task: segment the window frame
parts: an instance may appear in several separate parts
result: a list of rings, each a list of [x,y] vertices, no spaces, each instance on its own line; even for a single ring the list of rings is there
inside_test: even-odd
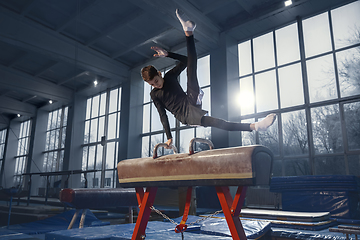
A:
[[[360,93],[349,96],[341,96],[337,61],[336,60],[336,54],[346,50],[360,48],[360,42],[349,45],[344,46],[346,47],[335,48],[331,14],[333,10],[329,10],[312,17],[301,19],[278,28],[264,34],[272,33],[274,37],[275,66],[256,72],[254,66],[254,46],[253,41],[256,36],[238,43],[238,49],[240,49],[240,44],[250,44],[250,53],[246,52],[247,56],[250,56],[252,68],[250,73],[239,75],[239,84],[242,79],[251,77],[255,95],[256,91],[255,75],[269,71],[276,71],[276,76],[278,100],[278,107],[274,110],[258,111],[255,98],[254,105],[254,111],[243,115],[239,111],[239,116],[243,123],[251,120],[258,121],[271,112],[275,112],[277,115],[276,126],[269,130],[278,136],[274,144],[278,144],[279,150],[272,149],[275,154],[275,161],[282,164],[277,164],[281,169],[275,169],[275,175],[284,176],[289,176],[285,166],[290,161],[294,161],[308,159],[308,164],[307,169],[302,174],[316,175],[318,171],[316,167],[316,161],[320,158],[332,158],[343,159],[342,163],[344,166],[343,174],[349,174],[350,170],[348,160],[351,156],[360,156],[360,149],[349,149],[346,129],[347,127],[344,118],[344,105],[349,103],[360,102]],[[339,120],[339,128],[342,140],[342,145],[343,149],[339,152],[316,152],[314,140],[315,130],[312,124],[314,117],[311,113],[314,109],[333,105],[336,105],[339,110],[338,116]],[[334,74],[333,74],[336,97],[326,99],[317,101],[311,101],[309,90],[309,81],[307,69],[307,62],[318,59],[329,54],[333,60]],[[307,133],[308,152],[304,154],[299,154],[287,155],[284,143],[282,114],[290,114],[298,111],[303,111],[305,114],[305,122]],[[327,15],[330,35],[332,46],[331,51],[322,52],[306,57],[305,51],[304,40],[303,22],[322,14]],[[281,107],[281,102],[279,76],[278,72],[281,68],[301,63],[301,72],[304,103],[291,106]],[[277,30],[284,28],[292,24],[297,24],[299,43],[300,59],[292,61],[279,65],[277,59],[277,40],[275,35]],[[255,132],[250,134],[246,133],[241,133],[242,142],[260,144],[263,136],[268,136],[267,134]],[[239,66],[241,65],[240,60],[246,61],[239,51]],[[337,171],[333,174],[339,174]]]

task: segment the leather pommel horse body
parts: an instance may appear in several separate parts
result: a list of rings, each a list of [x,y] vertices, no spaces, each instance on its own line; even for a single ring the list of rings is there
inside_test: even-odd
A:
[[[218,149],[213,149],[212,143],[208,140],[195,138],[190,141],[189,153],[168,155],[157,157],[157,148],[165,144],[159,144],[155,147],[153,157],[135,159],[131,159],[120,161],[117,166],[119,181],[121,187],[135,187],[140,210],[132,238],[132,240],[138,240],[146,238],[145,231],[155,197],[156,193],[158,187],[165,187],[188,186],[188,194],[183,219],[179,225],[175,229],[176,232],[181,232],[186,230],[186,221],[190,207],[191,189],[194,186],[215,186],[219,200],[233,239],[239,239],[244,240],[246,237],[239,216],[245,198],[247,186],[265,185],[269,185],[271,175],[273,156],[272,152],[266,147],[259,145]],[[194,148],[195,142],[201,142],[206,143],[210,146],[210,150],[194,153]],[[237,192],[233,200],[230,193],[229,186],[238,186]],[[146,192],[142,189],[146,186]],[[176,152],[176,148],[172,149]]]

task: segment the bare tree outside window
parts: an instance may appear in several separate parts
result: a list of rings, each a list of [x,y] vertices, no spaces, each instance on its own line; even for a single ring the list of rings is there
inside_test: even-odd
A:
[[[256,143],[256,138],[255,133],[254,131],[250,132],[244,132],[246,131],[242,132],[241,131],[242,141],[242,146],[255,145]],[[247,120],[243,120],[242,123],[250,123],[255,122],[255,119],[245,119]]]
[[[5,145],[7,133],[7,129],[2,129],[4,130],[0,130],[0,173],[1,171],[3,162],[4,154]]]
[[[338,71],[340,84],[341,96],[344,97],[360,94],[360,47],[357,47],[337,53]],[[360,39],[360,32],[359,37]]]
[[[296,158],[294,159],[288,159],[284,160],[285,177],[286,176],[296,176],[311,175],[309,160],[308,158]]]
[[[82,147],[83,147],[82,170],[98,170],[95,172],[87,173],[88,187],[115,187],[115,183],[114,179],[116,170],[116,165],[118,160],[120,123],[121,109],[121,87],[110,89],[108,89],[104,92],[87,99],[86,116],[84,123],[84,141]],[[85,179],[82,173],[82,182],[85,187]]]
[[[340,119],[339,109],[338,105],[328,105],[323,107],[313,108],[311,112],[313,133],[314,141],[315,153],[334,153],[343,151],[343,146],[341,126]]]
[[[360,175],[360,27],[360,1],[356,1],[336,9],[302,20],[302,24],[295,24],[275,30],[275,38],[276,50],[269,46],[271,41],[266,45],[262,46],[255,44],[251,47],[252,41],[258,41],[272,35],[268,33],[239,44],[239,69],[244,71],[240,71],[239,77],[241,94],[250,93],[257,96],[247,112],[243,105],[239,116],[251,115],[253,121],[273,110],[278,113],[278,121],[266,132],[241,133],[242,139],[242,145],[261,144],[271,149],[275,156],[273,167],[273,176],[291,176],[315,174],[345,174]],[[268,56],[272,56],[272,51],[277,51],[276,60],[277,66],[273,67],[265,66],[260,73],[258,68],[252,69],[251,64],[256,65],[259,58],[254,59],[264,46],[268,46]],[[300,55],[305,56],[305,59],[297,60],[298,44],[296,44],[298,34],[303,34],[304,48]],[[293,58],[286,60],[289,45],[284,45],[288,40],[292,40],[292,48]],[[264,73],[272,71],[276,73],[272,75]],[[266,106],[273,102],[271,108]],[[299,31],[294,31],[300,27]]]
[[[282,114],[283,130],[282,128],[283,134],[283,146],[285,155],[303,155],[308,154],[308,139],[306,119],[304,110],[299,111],[287,113]]]
[[[328,174],[335,175],[346,175],[346,171],[344,161],[344,157],[342,156],[330,156],[326,157],[316,157],[314,161],[315,169],[315,174],[318,175],[330,175]]]
[[[348,146],[349,150],[359,150],[360,148],[360,102],[355,102],[353,103],[345,104],[344,107],[345,122],[346,124],[347,136]]]
[[[259,142],[260,144],[268,147],[274,154],[275,155],[279,155],[279,137],[278,124],[278,120],[275,120],[275,121],[271,127],[266,131],[262,132],[258,132],[259,136]],[[259,119],[260,122],[263,119]]]

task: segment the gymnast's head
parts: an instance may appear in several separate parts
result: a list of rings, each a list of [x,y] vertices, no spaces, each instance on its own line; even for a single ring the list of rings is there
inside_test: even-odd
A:
[[[161,89],[162,88],[164,83],[164,79],[162,77],[161,72],[157,70],[154,66],[150,65],[141,69],[141,75],[144,80],[145,81],[149,84],[155,88]]]

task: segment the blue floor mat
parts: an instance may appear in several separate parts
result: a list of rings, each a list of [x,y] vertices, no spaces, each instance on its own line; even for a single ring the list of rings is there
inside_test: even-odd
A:
[[[10,230],[9,230],[6,228],[0,228],[0,239],[3,240],[19,240],[23,239],[30,240],[36,240],[43,239],[46,237],[42,236],[44,238],[38,238],[37,236],[33,236],[22,233],[17,232]]]
[[[322,239],[331,240],[346,240],[346,235],[341,233],[334,232],[330,232],[329,229],[324,229],[319,231],[301,230],[292,229],[278,228],[272,228],[271,236],[273,237],[277,237],[293,239],[302,240],[324,240]],[[349,236],[349,240],[355,240],[355,237],[354,237]]]
[[[10,230],[14,232],[26,234],[31,235],[39,234],[43,234],[48,232],[67,229],[76,210],[70,210],[63,213],[41,220],[33,222],[21,224],[10,225],[9,228],[5,227],[1,228],[0,229],[5,229]],[[86,216],[84,224],[84,227],[88,227],[99,226],[109,225],[110,223],[101,221],[95,217],[93,213],[89,210],[87,210]],[[73,228],[78,228],[80,220],[81,212],[80,212],[75,223],[74,222]]]
[[[112,240],[131,239],[135,225],[135,223],[131,224],[126,224],[80,229],[66,230],[48,233],[45,236],[45,240],[72,240],[76,239],[79,240],[83,239],[90,240]],[[188,228],[188,229],[184,234],[185,239],[200,239],[204,240],[209,239],[221,239],[228,240],[232,239],[228,226],[225,219],[217,218],[208,219],[203,221]],[[170,239],[181,239],[181,234],[174,231],[176,225],[170,222],[150,221],[147,226],[146,231],[146,239]],[[270,223],[266,223],[257,221],[250,221],[244,220],[242,224],[248,239],[256,239],[270,231]],[[190,223],[202,218],[195,216],[189,216],[187,223]],[[181,218],[177,218],[174,222],[180,222]]]

